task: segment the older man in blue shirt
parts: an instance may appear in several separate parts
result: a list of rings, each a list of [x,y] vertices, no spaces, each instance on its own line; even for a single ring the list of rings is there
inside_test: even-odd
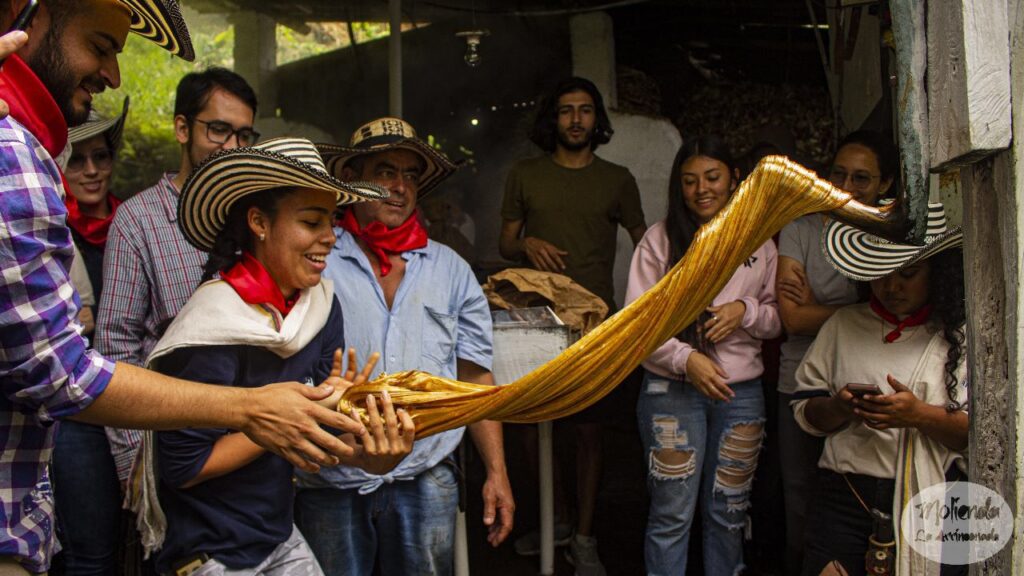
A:
[[[321,146],[321,151],[333,172],[345,180],[371,181],[389,188],[390,199],[351,208],[340,218],[337,241],[327,262],[326,277],[332,279],[345,316],[345,342],[365,356],[377,350],[382,354],[376,373],[416,369],[445,377],[492,385],[492,325],[487,302],[467,263],[448,247],[429,241],[416,213],[417,200],[455,170],[449,159],[416,138],[411,126],[397,118],[382,118],[357,129],[349,147]],[[451,455],[463,436],[462,428],[417,441],[411,454],[391,473],[379,477],[348,466],[300,476],[295,518],[327,574],[369,575],[377,563],[383,575],[449,574],[452,570],[452,549],[458,491]],[[485,525],[489,526],[488,540],[496,547],[512,529],[514,504],[505,468],[501,423],[484,421],[468,427],[488,471],[483,491]]]

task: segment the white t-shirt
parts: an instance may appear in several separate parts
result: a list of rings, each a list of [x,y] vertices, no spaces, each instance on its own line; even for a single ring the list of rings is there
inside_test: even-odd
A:
[[[899,429],[875,430],[856,420],[838,431],[829,434],[817,429],[807,421],[804,413],[809,396],[833,396],[849,383],[877,384],[885,394],[894,393],[885,376],[890,374],[909,387],[931,390],[933,386],[945,390],[944,365],[941,361],[918,373],[929,375],[926,382],[910,382],[935,332],[928,324],[904,329],[900,338],[893,343],[885,343],[883,337],[895,328],[871,311],[868,304],[858,304],[841,308],[823,326],[797,371],[797,399],[792,403],[794,415],[801,428],[815,436],[827,436],[819,467],[841,473],[856,473],[881,478],[895,478]]]

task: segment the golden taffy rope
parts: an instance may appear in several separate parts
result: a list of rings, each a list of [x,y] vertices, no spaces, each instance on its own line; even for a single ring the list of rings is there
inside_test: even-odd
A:
[[[388,390],[396,407],[407,409],[416,424],[417,439],[486,419],[520,423],[538,422],[564,417],[587,408],[609,392],[659,346],[695,320],[721,290],[745,259],[789,222],[805,214],[833,210],[846,204],[851,197],[800,165],[780,156],[766,157],[740,185],[725,208],[698,232],[687,254],[654,287],[549,362],[511,384],[493,387],[451,380],[416,371],[385,374],[371,382],[348,389],[338,407],[347,414],[353,405],[365,422],[365,396]]]

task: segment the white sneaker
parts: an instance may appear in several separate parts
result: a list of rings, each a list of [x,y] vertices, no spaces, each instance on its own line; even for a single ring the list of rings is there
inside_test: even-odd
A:
[[[517,539],[514,543],[514,547],[517,554],[524,556],[535,556],[540,554],[540,533],[538,528]],[[571,526],[566,523],[555,523],[553,527],[554,537],[554,546],[558,547],[568,545],[571,539],[573,534]]]
[[[606,572],[604,567],[599,558],[596,545],[596,538],[583,536],[577,534],[572,539],[566,552],[566,560],[575,567],[575,576],[606,576]]]

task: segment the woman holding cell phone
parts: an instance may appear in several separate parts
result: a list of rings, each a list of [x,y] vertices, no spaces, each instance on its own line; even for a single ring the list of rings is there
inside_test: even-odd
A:
[[[807,435],[796,423],[790,406],[796,387],[796,370],[821,327],[837,309],[861,301],[856,282],[839,273],[826,260],[820,241],[823,230],[829,219],[825,214],[808,214],[788,224],[780,233],[778,246],[779,254],[776,286],[780,316],[786,333],[786,339],[781,346],[778,398],[777,443],[784,498],[786,526],[786,570],[788,574],[799,574],[802,557],[807,501],[817,473],[817,463],[822,451],[822,439]],[[827,172],[828,178],[835,186],[851,194],[856,201],[873,206],[893,187],[899,168],[898,154],[891,140],[878,132],[859,130],[849,134],[838,144],[834,158]]]
[[[798,369],[793,413],[799,425],[808,433],[826,438],[819,464],[819,477],[811,496],[803,562],[803,574],[939,574],[938,566],[897,541],[903,505],[919,490],[961,474],[968,440],[964,286],[960,229],[947,230],[942,204],[930,205],[925,246],[891,244],[835,221],[827,226],[823,240],[827,258],[845,276],[870,283],[871,301],[839,309],[825,324]]]

